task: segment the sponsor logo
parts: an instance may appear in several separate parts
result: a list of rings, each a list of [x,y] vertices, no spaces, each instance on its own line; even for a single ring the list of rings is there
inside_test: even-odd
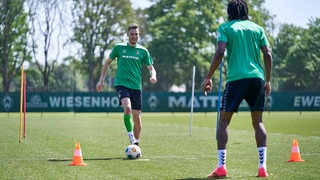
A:
[[[122,58],[135,60],[139,60],[139,57],[127,55],[122,55]]]
[[[27,102],[27,107],[30,108],[46,108],[48,107],[48,103],[42,101],[42,100],[40,95],[35,95],[31,97],[29,102]]]
[[[49,97],[49,99],[50,107],[55,108],[75,108],[73,107],[80,108],[103,108],[108,107],[117,108],[119,105],[119,98],[116,96],[105,97],[103,96],[55,96],[51,96],[53,97]]]
[[[156,109],[159,103],[159,101],[157,97],[152,93],[151,93],[148,99],[148,104],[150,109],[153,111]]]
[[[272,97],[270,96],[266,97],[265,98],[265,109],[270,110],[274,102],[273,101]]]
[[[296,107],[320,107],[320,96],[295,96],[294,99],[293,106]]]
[[[3,97],[3,98],[1,102],[1,104],[4,108],[4,110],[8,112],[8,110],[9,112],[14,103],[13,99],[7,94]]]

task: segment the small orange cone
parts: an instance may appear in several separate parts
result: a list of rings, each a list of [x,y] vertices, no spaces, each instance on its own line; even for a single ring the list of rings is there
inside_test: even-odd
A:
[[[71,164],[68,165],[73,166],[86,166],[87,164],[83,162],[82,154],[80,146],[80,142],[76,142],[73,161]]]
[[[294,139],[292,145],[292,149],[290,159],[289,158],[288,162],[303,162],[305,161],[301,159],[299,148],[297,139]]]

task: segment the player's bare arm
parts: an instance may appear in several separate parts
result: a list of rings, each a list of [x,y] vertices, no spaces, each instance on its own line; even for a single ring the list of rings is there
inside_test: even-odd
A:
[[[103,87],[105,76],[109,67],[112,62],[112,59],[108,58],[105,62],[101,72],[100,78],[97,84],[96,83],[96,88],[98,92],[101,92]]]
[[[150,81],[152,84],[156,84],[157,83],[156,72],[156,71],[153,65],[150,65],[146,67],[148,68],[151,78],[150,76]]]
[[[265,70],[265,86],[266,96],[269,96],[271,92],[271,83],[270,83],[272,68],[272,55],[271,51],[268,46],[263,46],[262,45],[261,50],[263,54]]]
[[[223,57],[224,57],[225,47],[226,49],[226,43],[222,41],[220,41],[216,50],[213,58],[211,62],[210,68],[203,83],[203,89],[206,96],[208,91],[209,93],[212,89],[212,81],[211,79],[213,74],[218,67],[221,62]]]

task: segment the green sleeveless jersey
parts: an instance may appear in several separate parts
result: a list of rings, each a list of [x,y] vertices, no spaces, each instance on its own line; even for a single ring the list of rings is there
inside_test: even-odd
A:
[[[264,32],[263,28],[251,21],[247,20],[234,20],[222,24],[218,29],[217,39],[218,43],[220,41],[226,42],[228,68],[227,69],[227,81],[232,81],[240,79],[249,78],[260,78],[264,80],[265,77],[263,68],[261,64],[260,52],[260,48],[265,45],[269,46],[269,43]]]
[[[115,45],[111,52],[109,56],[109,58],[113,60],[117,58],[117,66],[116,77],[114,82],[114,86],[121,85],[131,89],[141,90],[141,71],[142,67],[144,64],[148,66],[149,65],[153,64],[153,61],[147,49],[142,46],[138,44],[135,47],[131,46],[127,43],[121,43],[116,45]]]

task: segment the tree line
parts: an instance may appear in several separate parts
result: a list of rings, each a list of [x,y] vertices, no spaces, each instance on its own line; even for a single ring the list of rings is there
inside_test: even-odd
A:
[[[176,0],[164,0],[154,1],[150,7],[143,9],[134,9],[130,0],[104,1],[106,0],[1,0],[0,5],[1,12],[0,23],[0,75],[0,91],[5,92],[20,91],[20,71],[22,64],[27,64],[26,72],[27,76],[27,91],[48,91],[53,92],[86,91],[91,92],[95,91],[95,85],[98,80],[103,63],[111,49],[117,43],[126,41],[126,29],[129,23],[139,23],[141,32],[140,43],[148,48],[154,60],[159,82],[156,86],[148,84],[148,72],[144,69],[143,89],[148,90],[169,91],[173,85],[182,87],[189,92],[192,86],[191,81],[192,67],[196,66],[195,90],[200,90],[202,82],[209,66],[216,46],[216,32],[219,25],[227,20],[226,8],[228,1],[224,0],[211,1],[203,0],[194,1]],[[273,34],[276,29],[275,18],[264,5],[264,0],[248,0],[250,19],[265,28],[269,40],[271,44],[274,64],[272,83],[274,91],[318,91],[320,87],[320,50],[320,19],[311,17],[307,28],[299,27],[292,24],[280,24],[277,34]],[[108,71],[105,90],[112,91],[112,82],[115,75],[116,63],[114,63]],[[226,63],[224,63],[222,70],[224,79],[226,73]],[[215,73],[213,81],[218,83],[219,73]],[[213,88],[216,92],[218,84]]]

